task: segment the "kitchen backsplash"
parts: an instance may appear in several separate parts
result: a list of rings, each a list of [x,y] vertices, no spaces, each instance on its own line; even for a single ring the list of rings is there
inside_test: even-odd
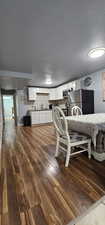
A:
[[[37,94],[36,100],[34,104],[35,108],[39,110],[40,109],[48,109],[49,107],[49,95],[47,95],[39,94],[41,95]]]

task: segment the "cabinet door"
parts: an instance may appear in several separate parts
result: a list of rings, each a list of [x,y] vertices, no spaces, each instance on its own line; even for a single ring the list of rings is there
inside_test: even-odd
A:
[[[45,88],[36,88],[36,92],[39,93],[49,93],[49,89]]]
[[[43,92],[41,93],[49,93],[49,89],[45,88],[43,88]]]
[[[52,99],[55,100],[56,98],[56,89],[54,88],[52,92]]]
[[[50,95],[49,99],[51,100],[55,100],[56,98],[56,92],[55,94],[56,89],[55,88],[51,88],[53,89],[50,89]]]
[[[37,86],[36,91],[36,93],[41,93],[42,92],[42,88],[38,88]]]
[[[52,111],[50,111],[50,122],[52,122],[53,121],[52,116]]]
[[[28,100],[31,101],[35,101],[36,99],[36,88],[30,87],[28,87]]]
[[[48,123],[52,122],[52,111],[47,111],[46,114],[46,123]]]
[[[52,100],[52,89],[50,89],[49,98],[49,100]]]
[[[66,91],[64,90],[69,89],[67,85],[67,84],[60,86],[60,90],[62,98],[63,98],[63,91]]]
[[[38,111],[34,112],[31,112],[31,120],[32,124],[39,124],[40,122],[40,112]]]
[[[63,93],[62,86],[61,86],[57,88],[57,99],[63,99]]]
[[[40,123],[47,123],[46,118],[46,111],[40,111]]]

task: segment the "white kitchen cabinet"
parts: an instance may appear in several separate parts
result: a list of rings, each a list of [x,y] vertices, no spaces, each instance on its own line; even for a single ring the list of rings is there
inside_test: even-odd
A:
[[[62,86],[61,86],[57,88],[57,99],[63,99],[63,90]]]
[[[81,87],[82,83],[81,85],[81,80],[79,79],[80,80],[76,80],[75,83],[75,90],[81,89],[82,85]]]
[[[40,122],[40,113],[39,112],[41,111],[31,111],[31,123],[34,124],[39,124]]]
[[[41,93],[48,93],[49,95],[49,89],[45,88],[43,88],[43,92]]]
[[[47,123],[47,111],[40,111],[40,123]]]
[[[61,86],[60,87],[61,91],[60,89],[61,93],[63,99],[63,92],[65,89],[63,85]]]
[[[36,93],[42,93],[42,88],[36,88]]]
[[[50,92],[49,95],[50,93],[49,100],[55,100],[57,95],[57,93],[56,88],[52,88],[51,90],[50,88]]]
[[[39,93],[49,93],[49,89],[47,88],[36,88],[36,92]]]
[[[52,111],[47,111],[46,115],[46,119],[48,123],[51,122],[52,122]]]
[[[32,87],[28,87],[28,100],[31,101],[35,101],[36,99],[36,88]]]
[[[68,88],[68,84],[63,84],[65,85],[62,85],[63,90],[69,89]]]
[[[74,82],[70,82],[66,84],[60,86],[56,88],[44,88],[30,87],[28,88],[29,92],[28,90],[29,94],[29,100],[31,101],[35,101],[36,99],[37,93],[48,93],[49,95],[49,100],[56,100],[63,99],[63,92],[64,90],[73,88],[73,90],[79,89],[80,87],[80,82],[78,81],[72,81]]]
[[[28,100],[31,101],[35,101],[36,99],[37,93],[48,93],[49,95],[50,89],[44,88],[30,87],[28,87]]]
[[[57,88],[50,89],[50,95],[49,99],[52,100],[64,99],[63,98],[63,93],[62,86],[61,86]]]
[[[50,110],[46,110],[44,111],[30,111],[31,119],[31,121],[32,125],[37,124],[41,124],[48,123],[52,122],[52,111]]]

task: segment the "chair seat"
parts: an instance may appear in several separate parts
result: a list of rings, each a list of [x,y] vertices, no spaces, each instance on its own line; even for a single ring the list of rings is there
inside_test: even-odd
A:
[[[73,131],[69,131],[70,138],[70,142],[73,143],[81,141],[85,141],[85,140],[89,139],[89,138],[88,134],[87,136],[81,133],[80,133]]]

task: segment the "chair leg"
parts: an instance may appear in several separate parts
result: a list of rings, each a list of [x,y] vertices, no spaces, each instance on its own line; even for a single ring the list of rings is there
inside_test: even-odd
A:
[[[71,149],[70,142],[68,145],[66,158],[65,167],[68,167],[69,162],[70,158]]]
[[[91,159],[91,141],[89,141],[88,144],[88,158]]]
[[[60,138],[58,134],[57,137],[56,150],[55,157],[57,157],[59,153],[59,144]]]

